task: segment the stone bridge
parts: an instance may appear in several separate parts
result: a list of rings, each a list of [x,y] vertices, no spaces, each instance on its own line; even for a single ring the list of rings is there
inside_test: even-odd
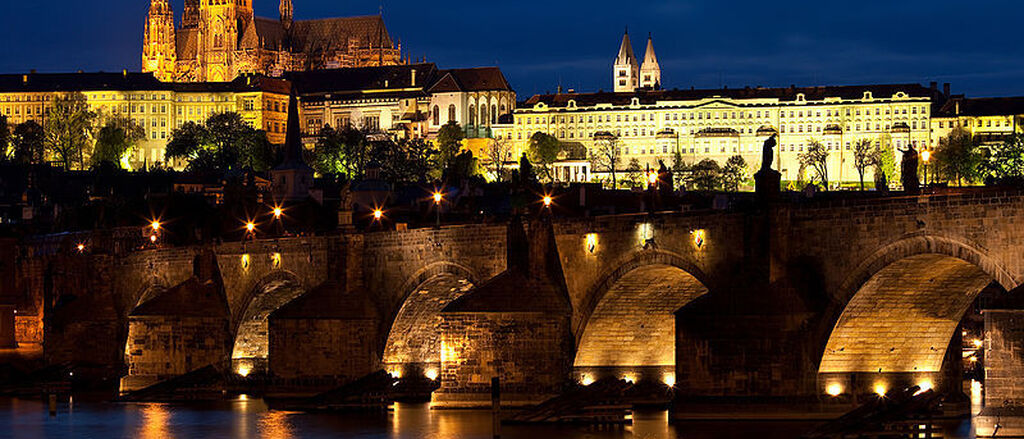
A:
[[[539,218],[520,222],[270,240],[183,248],[140,248],[106,244],[95,236],[86,250],[78,252],[74,235],[7,245],[17,257],[0,271],[13,273],[2,297],[17,305],[17,335],[21,343],[42,342],[48,361],[68,363],[97,375],[123,377],[122,388],[130,390],[210,364],[231,364],[239,374],[263,373],[291,386],[337,384],[383,368],[399,376],[420,375],[441,381],[434,398],[436,405],[467,406],[489,403],[489,378],[499,375],[511,402],[530,403],[554,394],[573,381],[586,383],[606,376],[675,383],[679,412],[706,401],[740,398],[814,403],[832,394],[863,394],[909,385],[959,389],[960,321],[983,288],[1014,292],[1024,279],[1024,193],[975,190],[943,195],[803,200],[732,210],[559,219]],[[1004,397],[1015,387],[1007,383],[1006,391],[989,387],[988,394]]]

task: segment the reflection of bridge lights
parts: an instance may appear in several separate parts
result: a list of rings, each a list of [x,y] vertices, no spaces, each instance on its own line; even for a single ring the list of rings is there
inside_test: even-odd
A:
[[[588,386],[594,383],[594,379],[592,375],[588,374],[583,374],[581,377],[580,383],[584,386]]]
[[[833,397],[836,397],[842,394],[843,390],[843,386],[839,383],[832,383],[827,386],[826,391],[827,394]]]
[[[666,373],[662,375],[662,380],[664,384],[670,387],[674,387],[676,383],[676,377],[674,373]]]
[[[589,253],[594,253],[596,249],[597,241],[597,234],[591,233],[586,235],[586,248]]]
[[[429,380],[433,381],[437,379],[439,375],[438,370],[434,368],[430,368],[425,371],[425,377]]]
[[[876,382],[874,385],[874,391],[878,396],[883,397],[886,395],[888,389],[886,384],[883,382]]]

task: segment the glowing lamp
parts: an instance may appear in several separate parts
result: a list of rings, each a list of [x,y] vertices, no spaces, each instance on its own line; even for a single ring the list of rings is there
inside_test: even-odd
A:
[[[84,244],[79,243],[76,247],[79,253],[85,252],[84,251],[85,247]]]
[[[252,233],[255,231],[256,225],[252,222],[250,221],[246,223],[245,227],[247,231],[247,232]]]
[[[279,219],[281,218],[283,214],[283,210],[279,207],[275,207],[272,212],[275,219]]]
[[[648,175],[648,181],[650,185],[654,185],[658,183],[658,174],[655,172],[650,172]]]
[[[830,383],[826,388],[826,392],[829,396],[836,397],[842,394],[843,390],[843,386],[839,383]]]
[[[151,235],[150,238],[149,238],[152,243],[155,243],[157,240],[157,236],[155,235]]]
[[[250,258],[249,254],[243,254],[241,257],[241,264],[243,269],[248,269],[249,267],[250,262]]]
[[[622,378],[622,380],[628,383],[632,384],[636,382],[636,378],[635,375],[631,374],[625,374]]]
[[[542,200],[545,207],[547,208],[551,207],[553,200],[551,196],[549,195],[545,195]]]
[[[916,395],[932,390],[934,387],[934,383],[929,379],[925,379],[917,383],[919,390],[914,394]]]
[[[670,387],[674,387],[676,383],[676,377],[674,373],[666,373],[662,375],[662,380],[664,384]]]
[[[596,249],[597,241],[597,235],[593,233],[586,235],[586,248],[589,253],[594,253]]]
[[[439,375],[438,371],[439,370],[432,368],[425,370],[425,377],[430,380],[433,381],[437,379]]]
[[[159,231],[161,227],[161,223],[158,221],[152,221],[150,225],[151,229],[155,232],[155,231]]]
[[[271,255],[271,259],[272,265],[275,268],[280,268],[282,261],[282,257],[280,253],[275,252]]]
[[[874,386],[874,391],[878,396],[883,397],[886,395],[888,389],[887,388],[886,384],[882,382],[876,382]]]
[[[433,195],[433,200],[436,204],[440,204],[443,199],[443,195],[439,192],[434,192]]]
[[[588,374],[584,374],[581,378],[580,383],[584,386],[588,386],[594,383],[594,379],[592,375]]]
[[[972,343],[975,347],[981,349],[979,348],[983,347],[983,341],[979,339],[974,339],[972,342]]]
[[[696,230],[692,232],[693,237],[693,241],[695,245],[698,249],[701,249],[705,243],[706,233],[703,229],[699,230]]]
[[[383,212],[381,209],[377,209],[373,211],[373,216],[375,220],[381,220],[383,216]]]
[[[402,374],[401,370],[396,368],[388,372],[391,377],[395,379],[401,379],[402,375]]]
[[[923,150],[921,154],[922,160],[927,163],[930,159],[930,151],[926,150]]]
[[[237,370],[237,374],[243,378],[248,376],[251,372],[251,367],[248,365],[240,365]]]

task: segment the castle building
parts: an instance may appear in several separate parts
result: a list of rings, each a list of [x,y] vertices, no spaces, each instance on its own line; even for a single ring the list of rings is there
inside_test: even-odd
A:
[[[47,116],[55,98],[72,93],[81,93],[92,111],[98,113],[101,124],[106,116],[126,116],[144,129],[145,139],[141,141],[128,161],[128,165],[135,169],[160,164],[180,169],[185,163],[167,163],[164,158],[167,143],[173,130],[188,122],[202,123],[212,115],[227,112],[236,112],[252,127],[265,130],[269,141],[276,144],[284,143],[285,138],[290,84],[285,80],[256,76],[240,77],[231,82],[211,83],[169,83],[158,81],[151,73],[91,73],[0,75],[0,111],[12,126],[32,120],[45,127]]]
[[[269,76],[280,76],[285,72],[350,67],[394,65],[403,64],[400,45],[391,39],[381,16],[372,16],[303,20],[294,20],[294,8],[291,0],[281,0],[278,19],[255,17],[251,0],[185,0],[183,16],[179,26],[175,30],[173,13],[168,0],[152,0],[145,25],[141,70],[153,73],[160,81],[191,82],[227,82],[243,74],[259,74]]]

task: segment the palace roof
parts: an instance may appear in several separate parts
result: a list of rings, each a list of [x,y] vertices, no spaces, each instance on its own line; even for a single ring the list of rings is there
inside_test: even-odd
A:
[[[1024,114],[1024,97],[971,98],[955,97],[945,103],[938,112],[934,113],[933,117],[977,116],[1018,115]]]
[[[164,91],[187,92],[242,92],[259,90],[284,94],[289,93],[290,88],[289,81],[257,75],[241,76],[230,82],[182,83],[161,82],[151,73],[126,72],[120,73],[99,73],[48,73],[8,74],[0,75],[0,93],[45,92],[126,91]]]
[[[432,93],[455,92],[488,91],[511,91],[512,88],[498,67],[483,67],[479,68],[443,70],[439,72],[439,78],[435,84],[428,90]]]
[[[807,101],[820,101],[826,98],[838,98],[846,100],[863,99],[865,92],[871,92],[873,99],[889,99],[901,91],[911,98],[932,98],[934,91],[919,84],[889,84],[885,85],[837,86],[770,88],[759,88],[684,90],[639,90],[635,92],[626,92],[570,93],[535,95],[521,105],[521,109],[527,109],[539,103],[555,108],[568,107],[570,101],[574,101],[578,107],[587,107],[599,104],[609,104],[619,106],[629,106],[635,97],[641,105],[653,105],[659,102],[670,101],[696,101],[717,98],[737,100],[750,99],[770,99],[785,102],[794,102],[801,93]]]

